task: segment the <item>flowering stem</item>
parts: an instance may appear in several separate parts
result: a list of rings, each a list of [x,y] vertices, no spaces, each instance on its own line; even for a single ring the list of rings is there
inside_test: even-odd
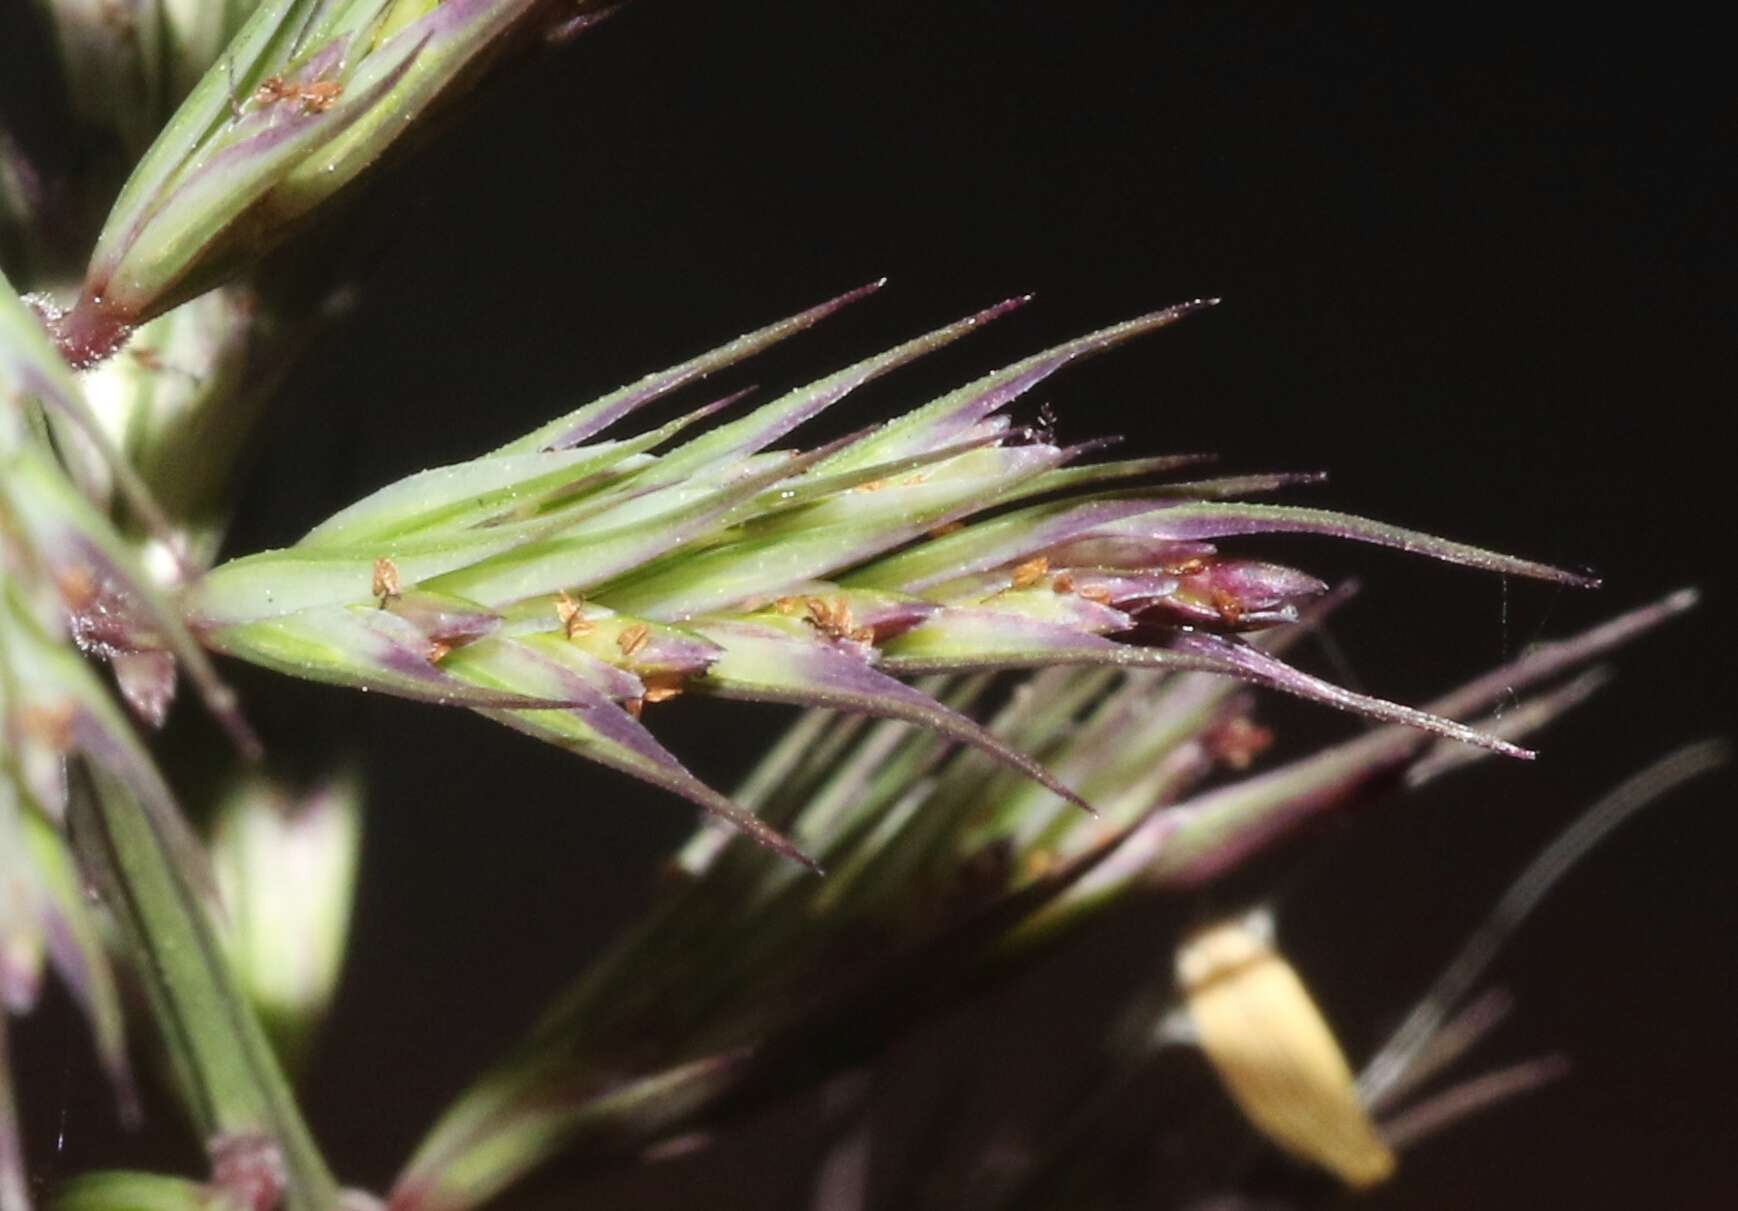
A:
[[[24,1165],[16,1109],[11,1090],[7,1052],[7,1025],[4,1014],[0,1014],[0,1211],[28,1211],[29,1203],[24,1183]]]
[[[299,1112],[263,1030],[235,982],[201,903],[201,894],[175,862],[159,832],[119,783],[93,770],[94,794],[74,796],[71,822],[75,839],[107,902],[126,933],[190,1112],[222,1174],[224,1158],[243,1151],[262,1156],[273,1181],[280,1182],[286,1211],[327,1211],[337,1203],[337,1187]]]

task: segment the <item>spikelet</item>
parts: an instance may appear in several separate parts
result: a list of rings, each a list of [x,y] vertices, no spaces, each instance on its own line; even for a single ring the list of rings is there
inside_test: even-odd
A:
[[[877,288],[877,283],[776,322],[589,403],[486,455],[404,477],[325,519],[291,547],[232,559],[189,588],[181,601],[202,641],[217,651],[299,677],[467,708],[689,799],[798,861],[814,861],[763,821],[697,779],[655,738],[645,706],[676,693],[829,708],[918,724],[985,753],[1049,793],[1085,806],[1075,787],[909,683],[918,676],[1074,665],[1210,672],[1521,757],[1524,750],[1461,724],[1333,686],[1283,663],[1252,634],[1293,621],[1327,586],[1302,571],[1219,553],[1212,539],[1255,534],[1310,533],[1375,543],[1503,573],[1585,585],[1580,575],[1345,515],[1230,499],[1298,482],[1287,473],[1135,485],[1195,460],[1178,456],[1075,465],[1097,445],[1063,446],[1003,415],[1022,395],[1069,365],[1199,312],[1209,301],[1182,304],[1091,332],[973,380],[883,424],[813,448],[773,446],[862,386],[976,332],[1025,300],[1011,299],[831,373],[728,420],[715,419],[741,392],[637,432],[624,425],[634,412],[803,331]]]

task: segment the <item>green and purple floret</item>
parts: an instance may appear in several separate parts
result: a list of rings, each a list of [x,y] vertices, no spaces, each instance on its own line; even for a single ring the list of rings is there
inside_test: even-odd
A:
[[[565,39],[608,11],[586,0],[233,0],[189,13],[158,13],[150,20],[104,4],[94,28],[88,13],[50,10],[73,77],[99,73],[101,86],[81,89],[118,112],[91,115],[134,143],[141,124],[154,135],[121,191],[96,242],[77,301],[65,312],[36,299],[68,361],[82,369],[113,354],[137,326],[223,283],[283,239],[294,225],[366,170],[423,116],[476,79],[491,61],[524,41]],[[126,72],[142,77],[137,96],[107,77]],[[163,101],[186,96],[158,132]]]
[[[1190,302],[1102,329],[975,380],[891,421],[808,451],[770,447],[863,384],[982,327],[1023,300],[1001,303],[702,430],[741,398],[733,395],[631,438],[604,435],[636,410],[795,334],[877,288],[870,285],[605,396],[481,458],[412,475],[333,515],[295,545],[223,564],[190,588],[183,606],[192,629],[208,647],[288,674],[473,709],[539,738],[683,795],[792,857],[809,860],[763,822],[692,776],[644,727],[643,708],[679,693],[833,708],[919,724],[988,754],[1064,797],[1085,802],[1039,764],[900,677],[1089,664],[1217,673],[1522,757],[1526,750],[1445,719],[1351,692],[1294,669],[1241,634],[1292,621],[1326,586],[1300,571],[1221,553],[1216,539],[1266,533],[1322,534],[1391,546],[1493,571],[1585,586],[1592,581],[1574,573],[1338,513],[1240,500],[1317,476],[1253,475],[1166,482],[1160,477],[1198,459],[1160,458],[1078,464],[1102,443],[1069,447],[1006,416],[1007,406],[1069,363],[1167,325],[1208,305]]]

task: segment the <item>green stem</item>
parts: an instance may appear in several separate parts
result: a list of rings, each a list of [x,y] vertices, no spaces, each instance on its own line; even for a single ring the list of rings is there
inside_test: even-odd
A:
[[[176,861],[175,854],[121,784],[99,771],[91,770],[95,794],[73,796],[71,825],[81,853],[127,938],[194,1122],[214,1151],[229,1143],[263,1138],[275,1144],[282,1162],[286,1211],[330,1211],[337,1203],[337,1186],[297,1108],[288,1083],[255,1016],[223,956],[192,877]]]
[[[7,1048],[7,1020],[4,1011],[0,1009],[0,1211],[29,1211],[30,1204],[24,1180],[24,1167],[16,1107],[12,1095]]]

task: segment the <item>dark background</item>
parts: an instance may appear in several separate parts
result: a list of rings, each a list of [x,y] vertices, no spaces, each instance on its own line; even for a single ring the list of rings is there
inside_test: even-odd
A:
[[[495,84],[453,130],[365,191],[340,236],[369,259],[359,309],[287,388],[244,505],[236,550],[286,542],[341,504],[396,475],[488,447],[608,388],[863,281],[889,274],[890,287],[739,379],[783,387],[1011,293],[1037,291],[1036,303],[977,339],[855,397],[837,426],[851,428],[1056,339],[1178,299],[1217,294],[1223,307],[1044,385],[1065,439],[1123,432],[1133,453],[1219,449],[1230,468],[1329,468],[1314,500],[1603,574],[1603,592],[1577,593],[1308,540],[1272,540],[1258,549],[1369,585],[1334,629],[1347,675],[1368,691],[1413,702],[1522,648],[1690,582],[1709,592],[1700,614],[1619,657],[1619,683],[1548,736],[1535,766],[1493,765],[1304,847],[1284,884],[1281,935],[1358,1054],[1403,1012],[1533,849],[1598,792],[1682,740],[1732,731],[1735,677],[1726,517],[1731,385],[1731,91],[1705,32],[1633,12],[1625,23],[1483,21],[1143,3],[642,3],[567,49]],[[465,716],[248,677],[249,702],[291,769],[361,752],[372,779],[369,844],[352,972],[309,1089],[315,1123],[347,1177],[382,1182],[437,1109],[648,896],[658,859],[688,826],[683,806]],[[1394,1206],[1729,1206],[1738,1186],[1730,775],[1682,791],[1596,853],[1515,940],[1495,972],[1521,1005],[1481,1058],[1493,1064],[1559,1048],[1576,1061],[1571,1079],[1433,1141],[1376,1202]],[[680,704],[660,732],[703,777],[728,786],[782,721],[778,712]],[[107,1114],[76,1096],[81,1067],[49,1061],[30,1096],[69,1105],[62,1165],[115,1160]],[[720,1200],[696,1163],[654,1178],[642,1205]],[[1345,734],[1347,723],[1277,704],[1266,716],[1300,738]],[[30,1033],[38,1057],[74,1053],[76,1028],[45,1020]],[[748,1166],[792,1162],[775,1126],[749,1140]],[[131,1145],[137,1163],[163,1163],[155,1136]]]

